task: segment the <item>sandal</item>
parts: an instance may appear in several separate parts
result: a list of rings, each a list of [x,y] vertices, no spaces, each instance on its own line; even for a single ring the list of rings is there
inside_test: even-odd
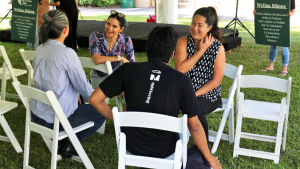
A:
[[[263,72],[272,71],[274,71],[266,68],[260,71],[262,71]]]
[[[286,72],[283,72],[279,73],[279,76],[286,76],[290,73]]]

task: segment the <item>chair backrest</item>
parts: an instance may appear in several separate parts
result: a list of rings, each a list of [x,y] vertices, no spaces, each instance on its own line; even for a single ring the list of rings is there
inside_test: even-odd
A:
[[[35,56],[35,51],[25,51],[24,49],[20,49],[19,51],[26,66],[28,71],[28,86],[31,86],[34,82],[33,74],[34,72],[32,65],[30,61],[34,61],[33,60]]]
[[[96,65],[92,59],[92,58],[83,57],[79,57],[80,61],[81,61],[82,67],[87,68],[95,69],[101,71],[105,73],[110,74],[114,71],[112,71],[111,63],[110,61],[106,61],[104,64],[100,64]]]
[[[234,95],[237,88],[237,75],[240,75],[243,69],[243,67],[244,66],[240,65],[237,67],[234,66],[230,64],[226,63],[225,64],[224,75],[232,79],[233,79],[233,81],[232,85],[229,90],[229,95],[227,101],[228,99],[227,105],[230,106],[234,100]]]
[[[236,77],[236,75],[238,68],[230,64],[226,63],[225,64],[224,75],[232,79],[235,79]],[[241,66],[240,64],[239,68]]]
[[[8,69],[9,73],[10,73],[13,80],[14,81],[18,80],[17,79],[13,70],[13,68],[7,54],[5,49],[4,46],[0,45],[0,57],[2,56],[4,60],[3,69],[3,74],[5,75],[6,68]]]
[[[23,59],[23,60],[25,63],[28,70],[31,69],[32,69],[32,66],[30,62],[31,60],[32,62],[35,56],[36,51],[35,53],[35,51],[26,51],[23,49],[19,49],[19,51]]]
[[[274,90],[280,92],[287,93],[286,104],[286,118],[288,117],[289,111],[290,96],[291,88],[292,77],[288,77],[290,78],[287,80],[279,78],[269,76],[261,75],[238,75],[238,93],[240,93],[240,88],[260,88]]]
[[[187,117],[187,115],[183,115],[183,117],[181,118],[174,117],[160,114],[144,112],[118,112],[118,110],[115,106],[112,111],[113,111],[113,114],[115,130],[116,135],[117,145],[119,145],[119,137],[120,131],[121,133],[120,127],[133,127],[148,128],[162,130],[179,133],[183,133],[183,145],[186,145]]]
[[[274,77],[262,75],[238,75],[238,88],[258,88],[269,89],[285,93],[290,93],[291,83],[292,78],[290,77],[289,76],[289,80],[282,79]]]
[[[44,92],[35,88],[25,85],[20,84],[20,82],[16,80],[16,81],[13,82],[13,85],[19,96],[27,111],[27,114],[30,113],[29,101],[32,99],[39,101],[51,106],[54,110],[56,114],[55,118],[57,117],[66,131],[68,130],[68,131],[72,130],[72,128],[68,121],[56,97],[52,91],[48,91]],[[54,123],[58,123],[56,119]]]

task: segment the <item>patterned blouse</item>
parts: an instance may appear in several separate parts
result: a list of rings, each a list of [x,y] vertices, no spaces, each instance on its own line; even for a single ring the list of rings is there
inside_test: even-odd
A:
[[[90,34],[89,41],[89,48],[91,55],[98,54],[104,56],[121,56],[126,55],[126,59],[130,61],[131,62],[135,62],[134,50],[132,41],[130,37],[124,34],[120,34],[118,35],[118,39],[114,47],[110,52],[108,49],[108,44],[106,38],[106,33],[101,31],[99,32],[93,32]],[[118,67],[122,66],[121,65],[121,61],[117,61],[119,62],[111,62],[112,68],[114,72]],[[100,77],[107,76],[107,73],[102,72],[97,70],[94,70],[97,74]]]
[[[193,67],[193,68],[186,73],[187,76],[191,79],[193,86],[195,92],[203,86],[209,81],[213,78],[214,68],[214,63],[221,45],[220,41],[216,39],[212,44],[205,52],[203,55]],[[218,97],[221,97],[221,84],[209,92],[205,94],[198,96],[200,97],[204,97],[212,102],[216,101]],[[187,49],[188,57],[186,58],[189,58],[197,52],[195,45],[194,40],[190,34],[188,37],[187,35]]]

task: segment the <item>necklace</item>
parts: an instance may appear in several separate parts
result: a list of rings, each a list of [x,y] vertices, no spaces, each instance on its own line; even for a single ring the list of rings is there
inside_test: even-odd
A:
[[[114,42],[112,41],[108,44],[110,44],[109,51],[112,51]]]

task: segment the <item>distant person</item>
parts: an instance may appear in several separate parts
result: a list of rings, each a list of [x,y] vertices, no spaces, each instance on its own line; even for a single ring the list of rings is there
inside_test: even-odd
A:
[[[104,63],[110,60],[113,71],[120,67],[122,63],[135,62],[134,50],[132,41],[130,37],[122,33],[126,25],[125,15],[114,10],[111,10],[110,15],[107,20],[104,31],[94,32],[91,33],[89,39],[89,49],[93,60],[96,65]],[[108,74],[97,70],[92,70],[90,74],[91,82],[93,88],[97,88],[102,81],[107,78]],[[124,105],[123,106],[123,110],[126,111],[126,105],[123,100]],[[123,94],[119,94],[119,98],[123,96]]]
[[[195,143],[209,163],[215,169],[219,169],[221,166],[217,158],[212,156],[208,148],[204,130],[196,115],[201,114],[201,110],[198,105],[190,79],[187,76],[167,65],[174,55],[176,44],[177,35],[172,27],[155,27],[149,35],[147,43],[147,52],[148,62],[132,63],[127,63],[121,66],[103,81],[95,90],[92,94],[89,101],[102,115],[111,121],[113,121],[112,111],[105,101],[107,97],[113,97],[124,92],[127,104],[127,111],[151,112],[170,116],[177,117],[180,112],[188,115],[188,127],[190,132],[194,139]],[[167,157],[174,153],[177,140],[179,139],[179,135],[176,133],[152,129],[124,127],[120,128],[126,135],[126,150],[133,154],[161,158]]]
[[[175,68],[181,72],[186,74],[192,81],[194,91],[198,101],[199,106],[203,109],[203,113],[206,115],[212,112],[217,108],[222,105],[221,94],[221,86],[225,65],[225,55],[224,48],[222,44],[222,39],[218,25],[218,19],[216,11],[213,7],[202,7],[194,12],[190,29],[191,35],[181,37],[178,42],[176,50]],[[208,122],[199,114],[199,119],[203,126],[208,139],[208,125],[203,125]]]
[[[66,15],[69,21],[69,34],[65,40],[64,43],[66,46],[72,48],[76,53],[77,51],[77,33],[78,15],[79,10],[78,7],[77,0],[55,0],[51,3],[45,3],[45,5],[54,6],[56,6],[56,9],[62,10]]]
[[[279,76],[286,76],[288,75],[288,71],[287,69],[289,62],[289,51],[288,47],[281,47],[282,63],[282,70],[279,74]],[[270,71],[274,70],[274,65],[277,53],[277,46],[272,46],[271,44],[269,52],[269,66],[262,70],[260,71]],[[295,14],[295,0],[290,0],[290,12],[288,14],[289,18]],[[256,14],[256,10],[254,10],[253,12],[254,16]]]
[[[35,80],[34,87],[43,91],[53,91],[69,122],[73,128],[81,125],[92,120],[94,122],[94,126],[76,134],[80,142],[84,141],[89,136],[98,130],[106,119],[100,114],[89,104],[78,104],[78,93],[82,95],[85,101],[88,100],[93,90],[92,87],[88,81],[79,59],[76,53],[73,49],[66,47],[63,43],[69,32],[69,25],[67,17],[61,10],[52,10],[43,16],[44,22],[40,27],[39,34],[42,45],[38,47],[33,61],[34,77]],[[31,99],[30,106],[32,113],[32,120],[36,123],[49,128],[53,130],[53,126],[55,114],[54,110],[50,106],[38,101]],[[63,157],[69,158],[74,155],[78,155],[72,144],[65,139],[58,142],[58,154],[62,154]],[[63,130],[61,124],[59,130]]]

